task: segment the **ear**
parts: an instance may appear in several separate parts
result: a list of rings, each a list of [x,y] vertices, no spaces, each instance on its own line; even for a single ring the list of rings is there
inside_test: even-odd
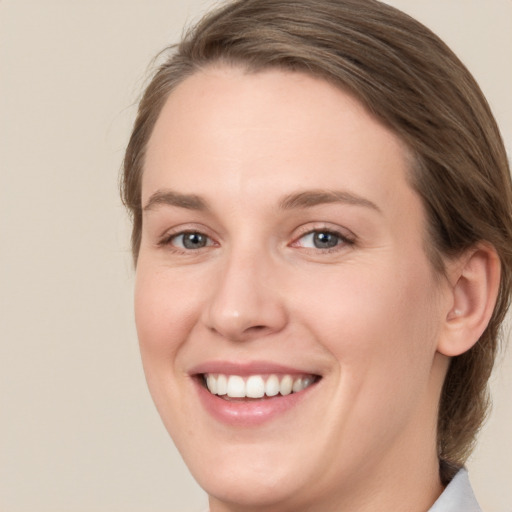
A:
[[[437,348],[438,352],[450,357],[459,355],[470,349],[478,340],[487,326],[492,315],[496,302],[499,289],[501,265],[495,249],[487,244],[479,244],[467,251],[455,261],[450,263],[448,270],[448,276],[450,284],[450,308],[447,314]]]

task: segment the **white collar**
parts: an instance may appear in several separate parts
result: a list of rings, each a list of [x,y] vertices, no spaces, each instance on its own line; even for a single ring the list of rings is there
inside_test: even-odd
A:
[[[469,481],[468,473],[465,468],[461,468],[457,473],[445,489],[444,491],[428,512],[482,512],[482,511],[475,497]]]

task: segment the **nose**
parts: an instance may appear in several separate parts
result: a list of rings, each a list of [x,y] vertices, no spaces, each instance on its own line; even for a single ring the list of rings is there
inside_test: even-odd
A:
[[[248,254],[240,255],[231,254],[214,280],[214,286],[209,303],[204,310],[204,322],[208,329],[227,339],[234,341],[243,341],[279,332],[286,326],[288,318],[282,291],[279,286],[279,268],[271,263],[271,258],[267,255]]]

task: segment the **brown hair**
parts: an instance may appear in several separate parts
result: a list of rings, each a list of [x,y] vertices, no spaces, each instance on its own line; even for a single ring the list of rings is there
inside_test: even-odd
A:
[[[142,222],[140,198],[145,148],[161,109],[174,87],[199,69],[220,62],[244,66],[249,72],[274,67],[318,75],[352,94],[406,143],[414,157],[410,181],[422,198],[427,214],[429,235],[426,241],[426,249],[436,270],[443,272],[443,257],[459,254],[482,240],[493,245],[501,261],[502,269],[499,297],[490,323],[478,342],[467,352],[452,359],[441,396],[438,423],[438,450],[443,482],[450,478],[454,468],[464,463],[472,448],[476,434],[485,417],[488,406],[487,384],[496,355],[499,329],[508,307],[511,292],[512,254],[512,188],[505,150],[496,124],[486,100],[469,72],[448,47],[426,27],[398,10],[374,0],[235,0],[208,15],[187,33],[180,44],[167,50],[171,53],[155,74],[140,103],[138,114],[125,155],[122,196],[133,217],[132,245],[135,262],[139,251]]]

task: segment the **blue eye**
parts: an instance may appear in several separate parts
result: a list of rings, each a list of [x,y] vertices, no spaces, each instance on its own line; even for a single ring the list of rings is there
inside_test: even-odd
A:
[[[181,249],[194,250],[200,249],[205,247],[211,245],[210,239],[205,235],[201,233],[197,232],[185,232],[172,236],[169,242],[172,245]]]
[[[300,246],[305,248],[326,249],[330,249],[348,241],[339,234],[334,232],[325,230],[324,231],[318,230],[316,231],[312,231],[308,233],[300,238]]]

